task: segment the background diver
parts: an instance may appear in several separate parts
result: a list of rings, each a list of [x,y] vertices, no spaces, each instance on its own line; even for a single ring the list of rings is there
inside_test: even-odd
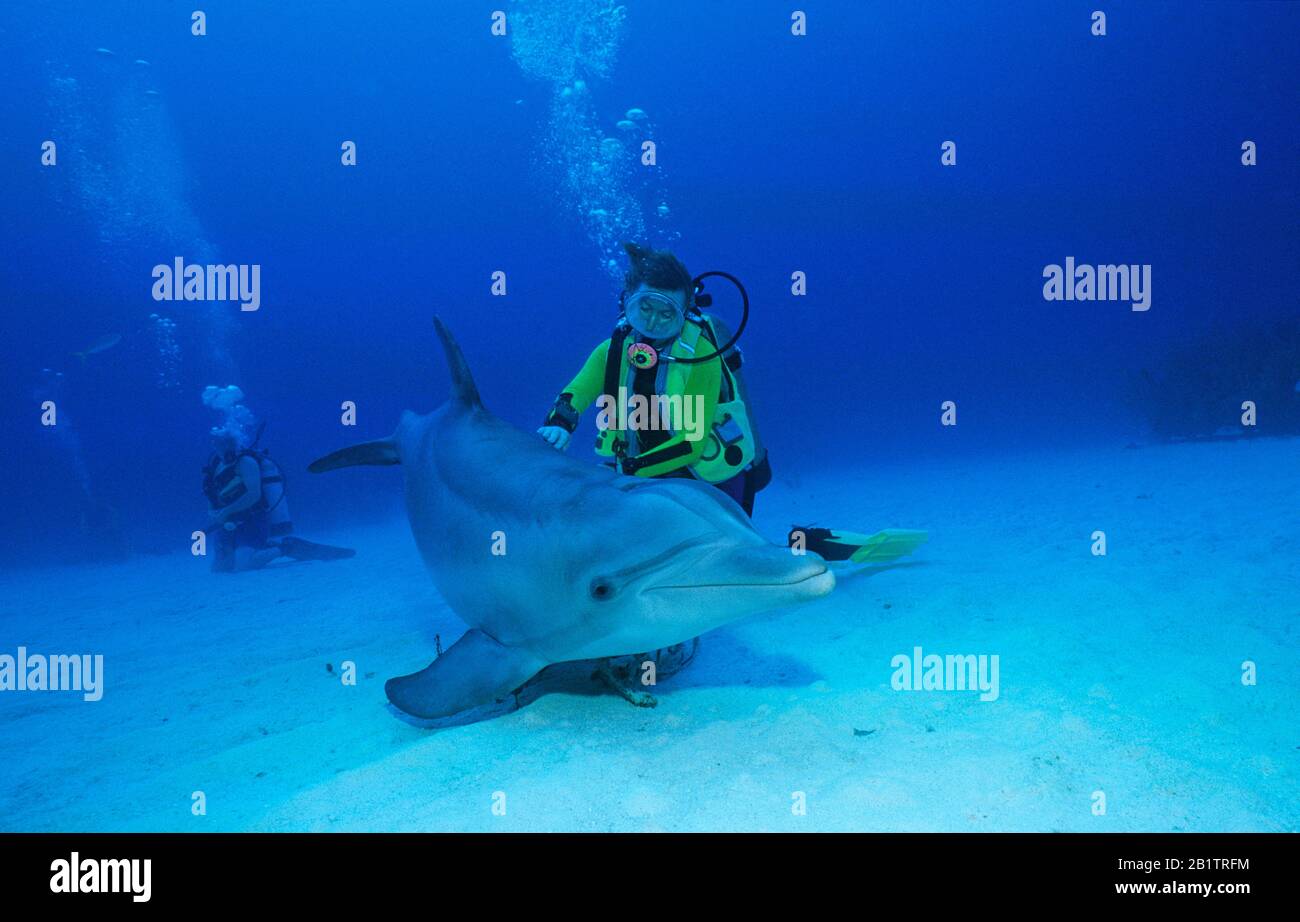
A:
[[[246,429],[252,415],[238,402],[243,396],[237,387],[222,389],[209,388],[203,396],[206,404],[226,414],[226,424],[212,430],[214,451],[204,469],[203,491],[209,503],[210,524],[204,529],[213,543],[213,571],[229,572],[259,569],[283,556],[301,560],[329,560],[353,557],[355,550],[314,543],[294,536],[282,471],[266,450],[257,447],[264,423],[249,440]]]

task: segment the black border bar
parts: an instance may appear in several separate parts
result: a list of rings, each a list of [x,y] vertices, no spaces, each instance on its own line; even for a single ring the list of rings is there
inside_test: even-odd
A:
[[[764,908],[773,888],[794,897],[801,892],[869,907],[874,899],[919,900],[918,906],[967,905],[972,908],[1109,902],[1185,908],[1191,900],[1223,910],[1259,894],[1275,899],[1295,894],[1295,882],[1281,879],[1290,869],[1297,839],[1291,834],[623,834],[136,834],[0,833],[0,896],[9,908],[28,903],[89,907],[250,908],[283,903],[335,912],[345,904],[376,907],[434,898],[448,912],[447,900],[486,900],[482,908],[501,908],[514,900],[589,903],[601,896],[608,911],[654,912],[662,897],[678,905],[696,890],[731,901],[731,909],[751,903]],[[150,900],[139,904],[127,893],[53,893],[51,865],[74,854],[85,859],[150,859]],[[1155,892],[1119,892],[1135,883]],[[1215,892],[1191,892],[1208,883]]]

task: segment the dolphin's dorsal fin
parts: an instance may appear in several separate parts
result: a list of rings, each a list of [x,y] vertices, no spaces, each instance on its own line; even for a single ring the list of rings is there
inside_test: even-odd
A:
[[[438,316],[434,316],[434,323],[444,348],[452,379],[453,399],[469,408],[482,407],[482,402],[477,388],[460,347],[448,329]]]

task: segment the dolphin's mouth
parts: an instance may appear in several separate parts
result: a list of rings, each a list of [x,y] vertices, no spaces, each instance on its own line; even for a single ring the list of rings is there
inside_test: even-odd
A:
[[[828,568],[824,567],[817,572],[813,573],[784,582],[736,583],[706,583],[659,585],[646,587],[645,592],[660,590],[693,590],[714,588],[725,589],[756,588],[788,588],[805,584],[821,579],[826,576],[831,575]]]

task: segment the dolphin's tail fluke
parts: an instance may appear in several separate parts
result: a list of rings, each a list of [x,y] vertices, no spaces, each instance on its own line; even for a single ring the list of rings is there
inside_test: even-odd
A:
[[[454,397],[461,404],[470,407],[481,407],[482,403],[478,390],[460,347],[448,329],[438,316],[434,316],[434,323],[444,348],[451,373]]]
[[[390,438],[351,446],[341,449],[314,461],[307,467],[311,473],[319,473],[344,467],[366,465],[392,465],[401,464],[396,443]]]

